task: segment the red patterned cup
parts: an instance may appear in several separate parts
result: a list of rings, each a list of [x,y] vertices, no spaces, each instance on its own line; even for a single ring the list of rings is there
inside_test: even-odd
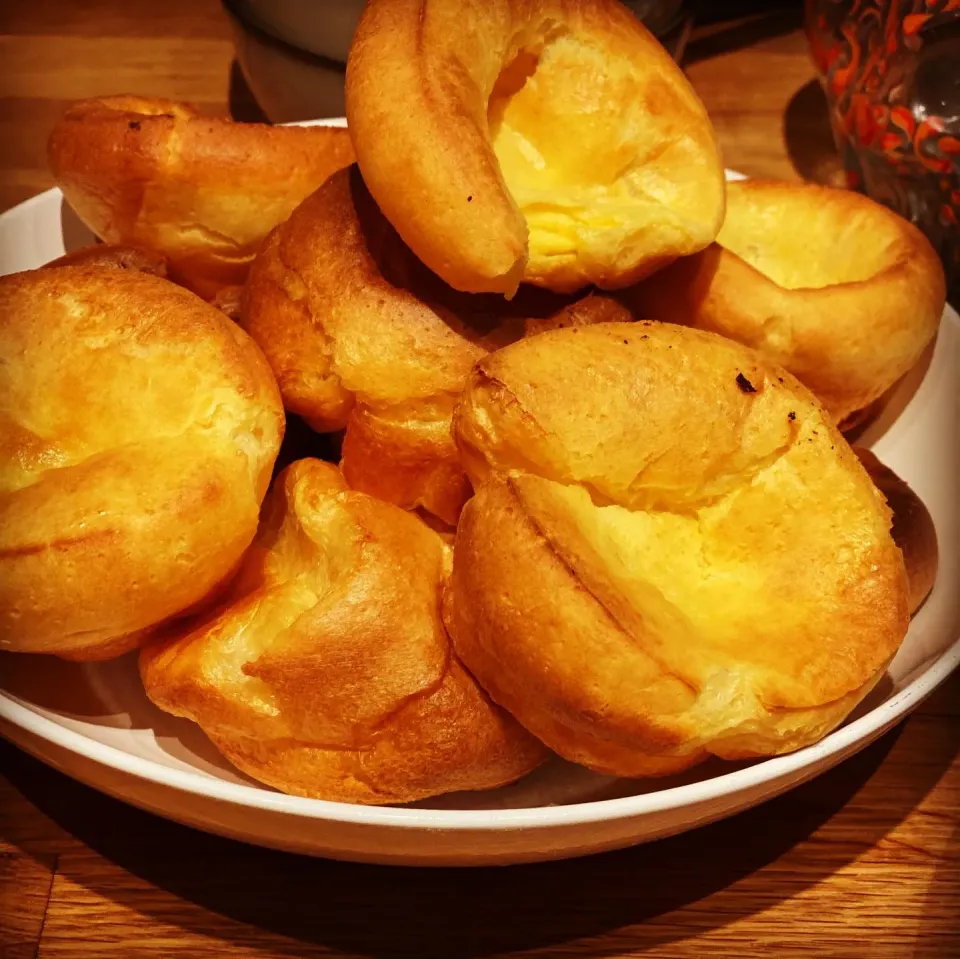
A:
[[[953,296],[960,292],[960,0],[806,0],[806,30],[829,104],[832,128],[850,187],[862,190],[918,225],[927,235],[942,257]]]

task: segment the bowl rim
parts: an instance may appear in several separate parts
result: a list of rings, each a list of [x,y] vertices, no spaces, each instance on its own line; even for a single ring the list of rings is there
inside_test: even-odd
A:
[[[8,694],[0,692],[0,719],[59,747],[117,771],[160,785],[230,804],[309,819],[364,826],[414,830],[424,828],[460,831],[540,830],[572,825],[627,819],[683,808],[733,796],[810,768],[814,771],[825,761],[883,733],[923,701],[960,665],[960,636],[914,678],[888,700],[809,747],[696,782],[630,796],[566,804],[508,809],[435,809],[420,807],[362,805],[294,796],[259,786],[221,780],[204,773],[178,769],[98,741],[40,714]],[[953,319],[960,327],[960,320],[954,312]]]

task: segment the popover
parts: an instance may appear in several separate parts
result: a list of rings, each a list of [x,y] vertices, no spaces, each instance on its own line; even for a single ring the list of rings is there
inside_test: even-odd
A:
[[[452,651],[440,617],[440,588],[449,566],[449,547],[415,515],[350,489],[333,465],[312,459],[294,462],[278,476],[265,504],[259,533],[226,600],[215,614],[177,628],[140,651],[141,674],[148,696],[164,710],[196,721],[232,764],[262,782],[296,795],[355,803],[400,803],[452,791],[492,788],[513,781],[535,768],[549,753],[483,693]]]
[[[457,290],[514,294],[521,280],[566,293],[591,285],[609,289],[628,286],[676,257],[704,249],[716,236],[724,210],[724,175],[716,139],[704,107],[680,68],[633,14],[616,0],[494,0],[481,4],[452,0],[369,0],[357,26],[347,64],[346,110],[360,168],[373,197],[406,243],[426,265]]]
[[[97,236],[108,243],[144,246],[170,258],[170,277],[210,300],[222,287],[243,282],[251,261],[267,233],[333,172],[353,162],[353,150],[347,130],[327,127],[287,127],[235,122],[227,118],[204,116],[189,104],[135,96],[111,96],[77,101],[69,106],[51,133],[47,152],[55,181],[81,219]]]
[[[726,218],[715,243],[701,253],[679,260],[626,294],[627,301],[645,317],[686,324],[721,334],[761,351],[767,358],[789,370],[817,396],[837,423],[844,424],[882,395],[915,364],[936,333],[946,298],[943,268],[930,243],[916,227],[877,202],[854,192],[806,184],[751,179],[728,184]]]
[[[842,721],[878,680],[906,634],[909,618],[908,584],[902,556],[890,534],[890,508],[823,408],[798,381],[754,352],[716,335],[669,324],[640,322],[554,331],[509,346],[477,363],[455,413],[455,434],[477,494],[465,505],[458,528],[445,614],[458,654],[492,697],[560,755],[606,773],[625,776],[663,775],[687,768],[711,754],[732,760],[777,754],[815,742]]]
[[[92,660],[117,655],[141,642],[156,626],[209,600],[233,572],[256,532],[258,514],[284,430],[283,406],[271,371],[252,339],[214,307],[183,288],[147,273],[108,266],[63,266],[10,275],[0,279],[0,649]]]

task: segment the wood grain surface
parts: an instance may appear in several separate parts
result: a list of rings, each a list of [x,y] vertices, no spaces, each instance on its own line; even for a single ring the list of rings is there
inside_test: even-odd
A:
[[[564,957],[801,957],[941,959],[960,953],[960,680],[956,676],[909,720],[859,755],[809,784],[734,819],[648,846],[566,863],[471,871],[401,870],[313,860],[252,848],[168,823],[89,790],[0,742],[0,959],[92,957],[424,957],[551,956]],[[192,100],[210,112],[228,109],[245,119],[257,111],[233,64],[229,28],[215,0],[0,0],[0,210],[52,185],[44,159],[46,135],[59,112],[71,98],[124,91]],[[838,169],[795,6],[699,29],[688,49],[687,67],[716,124],[728,165],[750,174],[830,180]]]

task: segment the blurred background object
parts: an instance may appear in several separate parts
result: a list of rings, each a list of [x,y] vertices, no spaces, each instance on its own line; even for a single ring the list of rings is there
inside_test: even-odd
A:
[[[249,87],[267,116],[272,122],[286,122],[318,117],[339,116],[344,113],[343,90],[345,63],[355,25],[365,0],[222,0],[233,30],[237,58]],[[624,0],[626,6],[644,21],[677,60],[682,57],[692,22],[691,3],[684,0]],[[732,6],[744,7],[742,0]]]
[[[828,103],[833,135],[842,160],[848,187],[861,190],[911,220],[926,233],[943,260],[953,295],[960,284],[960,0],[806,0],[806,30]]]
[[[623,0],[624,4],[635,13],[654,34],[677,61],[681,61],[692,24],[691,3],[683,0]]]
[[[249,88],[269,120],[278,123],[343,115],[345,62],[356,22],[365,0],[221,0],[231,25],[237,61]]]

